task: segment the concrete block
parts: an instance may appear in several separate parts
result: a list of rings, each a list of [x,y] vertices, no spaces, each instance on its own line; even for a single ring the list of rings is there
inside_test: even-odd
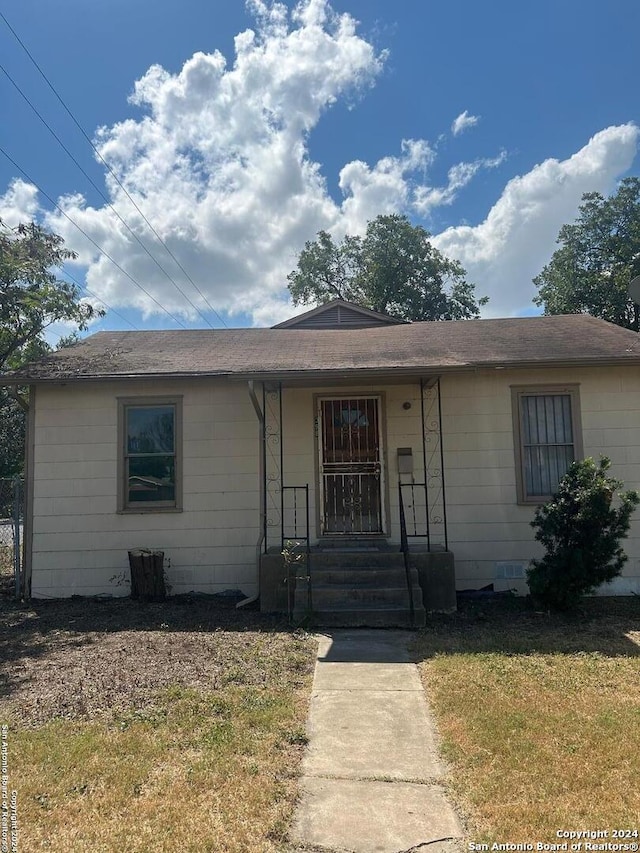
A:
[[[449,613],[457,610],[456,591],[455,566],[453,553],[449,551],[439,552],[411,553],[411,561],[418,571],[419,581],[423,594],[424,607],[427,612]]]

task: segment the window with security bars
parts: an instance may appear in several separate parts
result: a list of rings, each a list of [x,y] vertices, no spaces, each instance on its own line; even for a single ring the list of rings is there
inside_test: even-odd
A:
[[[522,503],[543,503],[557,490],[559,482],[568,469],[571,463],[581,456],[579,423],[578,391],[577,387],[566,388],[514,389],[514,410],[516,430],[516,441],[518,500]]]

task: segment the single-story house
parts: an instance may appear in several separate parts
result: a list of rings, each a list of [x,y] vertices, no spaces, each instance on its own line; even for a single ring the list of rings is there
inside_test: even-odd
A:
[[[167,578],[173,593],[239,591],[273,601],[259,583],[273,583],[267,561],[292,539],[314,553],[333,546],[335,554],[380,549],[450,555],[458,590],[485,586],[526,592],[525,567],[540,551],[530,526],[535,507],[548,499],[572,459],[604,454],[612,458],[612,472],[630,488],[640,488],[640,340],[636,333],[586,315],[407,323],[337,300],[270,328],[121,332],[99,332],[2,380],[30,386],[27,468],[26,591],[34,597],[127,594],[128,550],[143,547],[164,550]],[[640,593],[640,518],[635,518],[625,549],[629,556],[623,575],[605,590],[617,594]]]

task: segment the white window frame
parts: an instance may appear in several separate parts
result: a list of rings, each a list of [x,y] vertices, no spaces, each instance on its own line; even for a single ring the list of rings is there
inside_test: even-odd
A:
[[[118,513],[137,513],[182,512],[182,396],[145,396],[117,398],[118,410]],[[175,478],[175,499],[171,501],[140,501],[132,502],[128,501],[127,462],[128,455],[127,440],[127,409],[139,407],[159,407],[171,405],[174,409],[174,452]]]
[[[525,456],[523,449],[524,441],[522,422],[522,399],[526,397],[567,396],[570,400],[573,454],[574,461],[583,458],[582,428],[581,424],[580,407],[579,384],[570,385],[544,385],[512,386],[512,407],[516,476],[517,502],[521,505],[541,505],[551,498],[552,494],[536,495],[527,493],[526,485]],[[547,446],[541,443],[541,447]]]

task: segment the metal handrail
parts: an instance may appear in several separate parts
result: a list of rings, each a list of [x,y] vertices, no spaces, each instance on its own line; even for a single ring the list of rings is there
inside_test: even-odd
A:
[[[405,533],[408,538],[426,538],[428,550],[431,548],[431,536],[428,507],[426,504],[426,494],[425,483],[413,482],[408,483],[399,482],[399,492],[402,497],[404,489],[409,489],[411,498],[410,505],[411,509],[410,520],[412,528],[412,532],[408,532],[405,514]],[[420,522],[416,515],[416,506],[415,489],[425,489],[425,495],[424,518]],[[404,510],[404,500],[403,503],[403,512]],[[424,527],[421,526],[424,521]]]
[[[399,504],[400,522],[401,544],[409,599],[410,617],[410,622],[412,629],[415,625],[415,612],[413,596],[413,585],[410,574],[409,551],[404,504],[402,492],[402,483],[399,482]]]
[[[438,518],[429,505],[426,482],[399,482],[399,488],[402,494],[407,489],[410,493],[406,521],[408,538],[426,539],[428,551],[439,549],[439,545],[433,541],[436,537],[433,529],[435,525],[441,524],[443,529],[444,549],[448,551],[446,504],[442,508],[442,517]],[[416,500],[416,491],[424,493],[424,502],[421,506]]]
[[[310,613],[312,609],[311,551],[310,544],[310,519],[309,496],[309,484],[294,486],[282,486],[281,546],[284,553],[286,544],[293,543],[293,550],[300,544],[304,545],[307,589],[307,608]],[[284,493],[289,491],[293,493],[293,505],[291,509],[293,516],[291,525],[288,529],[285,519],[286,502]],[[288,603],[289,619],[292,619],[291,572],[291,561],[287,565]],[[299,506],[298,499],[299,492],[304,494],[304,510]]]

